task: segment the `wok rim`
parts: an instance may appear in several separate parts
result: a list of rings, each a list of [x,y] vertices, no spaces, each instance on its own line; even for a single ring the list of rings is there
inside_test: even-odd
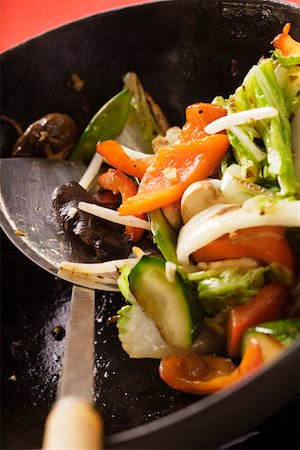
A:
[[[109,447],[116,447],[119,445],[142,441],[145,435],[152,436],[159,432],[166,433],[175,427],[177,423],[188,420],[202,413],[206,410],[217,407],[215,405],[222,409],[234,398],[245,392],[254,388],[262,382],[262,385],[267,378],[279,368],[293,365],[293,361],[300,361],[300,340],[298,339],[291,347],[283,351],[276,360],[269,364],[264,366],[246,379],[227,389],[200,399],[194,403],[168,415],[157,419],[151,422],[120,432],[105,436],[105,444]],[[98,13],[94,13],[67,23],[63,24],[39,34],[1,53],[0,56],[3,57],[32,42],[51,35],[62,32],[71,27],[76,27],[82,23],[86,23],[91,20],[97,17],[121,13],[126,10],[135,10],[153,7],[168,3],[172,4],[179,3],[179,0],[152,0],[154,1],[117,7]],[[247,4],[252,5],[263,5],[266,7],[281,7],[292,13],[295,12],[300,12],[300,4],[281,0],[224,0],[209,0],[218,3],[225,3],[229,5]],[[300,393],[300,387],[295,386],[291,391],[289,397],[279,403],[276,409],[271,407],[272,412],[264,413],[262,417],[266,418]],[[240,434],[257,425],[263,420],[259,417],[256,418],[252,417],[252,421],[243,430],[239,429]],[[232,438],[236,435],[231,431],[228,435],[227,439],[222,439],[221,443]],[[21,251],[18,238],[16,236],[16,242],[11,239],[13,243]],[[206,0],[192,0],[196,3],[200,3]],[[7,233],[5,227],[2,222],[2,226],[6,235]],[[53,271],[49,271],[53,276]],[[300,368],[299,362],[298,369]]]

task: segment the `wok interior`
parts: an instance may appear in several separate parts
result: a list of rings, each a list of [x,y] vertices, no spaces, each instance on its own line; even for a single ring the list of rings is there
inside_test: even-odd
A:
[[[58,112],[69,114],[83,128],[95,111],[122,87],[122,77],[128,70],[135,70],[145,87],[162,107],[172,124],[183,124],[185,106],[196,101],[209,101],[216,95],[227,95],[239,85],[251,65],[256,63],[263,54],[268,55],[273,37],[280,32],[285,22],[292,22],[293,36],[300,38],[299,8],[271,2],[217,1],[178,1],[160,2],[94,16],[49,33],[18,47],[2,55],[3,113],[17,121],[24,129],[32,122],[47,113]],[[69,308],[70,286],[45,273],[31,263],[3,239],[4,276],[3,315],[3,376],[5,388],[3,399],[5,410],[5,448],[38,447],[41,441],[44,419],[54,399],[60,372],[64,341],[56,341],[50,331],[57,325],[65,326]],[[120,347],[115,326],[106,324],[106,320],[117,311],[122,302],[120,295],[97,293],[96,338],[96,404],[103,413],[107,435],[117,433],[152,421],[199,400],[200,398],[170,390],[158,377],[158,361],[129,360]],[[1,154],[8,156],[16,137],[13,129],[4,123],[1,144]],[[76,73],[86,82],[81,92],[75,92],[67,85],[72,73]],[[16,384],[8,379],[15,374],[17,378]],[[221,432],[218,440],[226,439]],[[236,427],[236,434],[242,430]]]

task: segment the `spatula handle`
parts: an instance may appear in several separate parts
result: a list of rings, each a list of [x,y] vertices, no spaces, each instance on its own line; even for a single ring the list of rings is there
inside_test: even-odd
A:
[[[43,444],[43,450],[98,450],[102,448],[103,424],[100,416],[96,410],[90,405],[82,400],[74,397],[65,397],[57,402],[51,411],[47,419],[45,429]]]

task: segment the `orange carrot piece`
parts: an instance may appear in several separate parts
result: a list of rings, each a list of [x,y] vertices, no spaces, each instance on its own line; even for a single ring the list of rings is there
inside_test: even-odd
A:
[[[295,263],[293,253],[285,236],[285,227],[273,226],[266,226],[262,227],[256,227],[238,230],[232,235],[226,234],[193,253],[193,259],[197,262],[206,262],[231,258],[250,257],[254,257],[262,260],[270,264],[276,262],[287,267],[293,272]]]
[[[125,152],[120,144],[116,141],[110,140],[105,141],[97,143],[96,148],[97,152],[112,166],[118,169],[128,175],[133,176],[138,178],[142,178],[152,161],[154,156],[152,155],[146,158],[142,158],[134,160],[129,157]]]
[[[180,199],[185,189],[191,184],[196,181],[207,178],[214,169],[226,152],[229,144],[227,136],[223,135],[211,135],[197,141],[193,141],[189,143],[175,144],[160,149],[157,154],[152,164],[147,171],[141,181],[137,194],[123,203],[119,209],[121,215],[133,214],[134,215],[144,213],[161,207]]]
[[[282,53],[283,56],[287,56],[300,55],[300,42],[299,42],[295,40],[289,35],[291,25],[292,24],[288,23],[283,27],[282,33],[276,36],[273,42],[274,47],[280,49]]]
[[[187,107],[186,112],[186,122],[178,139],[179,142],[189,142],[203,138],[208,135],[204,132],[204,128],[210,123],[221,117],[225,116],[227,113],[226,109],[216,105],[208,104],[200,102],[200,103],[193,104]]]

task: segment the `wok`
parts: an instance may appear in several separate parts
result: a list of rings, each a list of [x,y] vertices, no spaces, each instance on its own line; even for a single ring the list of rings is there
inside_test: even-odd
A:
[[[270,43],[286,22],[291,22],[294,37],[300,39],[299,6],[272,1],[170,0],[116,10],[90,17],[57,29],[6,52],[1,56],[2,78],[2,113],[14,119],[24,129],[35,120],[50,112],[68,113],[83,128],[99,107],[122,87],[122,75],[131,70],[138,74],[145,87],[162,107],[172,124],[183,124],[185,106],[196,101],[209,101],[218,93],[226,96],[240,84],[249,67],[270,50]],[[97,297],[96,330],[96,404],[102,412],[106,431],[106,448],[214,448],[252,429],[294,399],[300,391],[300,344],[299,340],[272,364],[239,385],[205,398],[181,393],[170,389],[158,378],[158,361],[129,359],[119,345],[115,326],[107,323],[107,319],[116,312],[122,303],[121,295],[98,292]],[[65,326],[69,309],[70,285],[46,273],[26,259],[3,237],[1,250],[3,290],[2,325],[3,343],[2,359],[3,391],[3,448],[40,448],[44,422],[55,397],[65,339],[56,340],[51,332],[56,325]],[[17,136],[11,126],[4,124],[1,139],[1,155],[7,156]],[[74,71],[85,81],[84,88],[78,93],[69,88],[68,81]]]

